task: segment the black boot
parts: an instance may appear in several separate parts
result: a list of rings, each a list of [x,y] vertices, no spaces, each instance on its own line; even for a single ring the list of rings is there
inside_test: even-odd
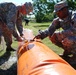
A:
[[[7,51],[17,51],[11,47],[7,47],[6,50]]]

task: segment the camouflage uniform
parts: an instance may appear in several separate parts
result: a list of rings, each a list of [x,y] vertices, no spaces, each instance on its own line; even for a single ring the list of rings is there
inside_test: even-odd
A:
[[[23,32],[22,34],[23,30],[22,19],[23,15],[19,12],[20,6],[17,6],[17,15],[16,26],[20,34],[20,36],[23,36]]]
[[[64,53],[64,54],[68,55],[71,54],[76,55],[76,13],[73,13],[69,11],[69,14],[67,18],[61,19],[58,17],[54,19],[52,23],[49,27],[49,28],[45,30],[40,32],[40,38],[43,39],[48,36],[49,36],[50,40],[55,44],[60,47],[61,47],[65,50]],[[57,28],[58,30],[60,28],[64,29],[63,30],[59,32],[55,32]],[[62,8],[64,4],[66,6],[65,2],[62,6]],[[59,8],[60,10],[59,6],[58,8],[56,7],[58,9]],[[58,11],[58,10],[54,10],[57,11]]]
[[[23,21],[19,19],[22,17],[19,17],[19,14],[17,15],[18,10],[16,6],[12,3],[1,3],[0,6],[0,22],[1,20],[0,25],[0,31],[2,31],[2,35],[4,36],[6,43],[7,47],[8,46],[12,44],[12,37],[11,32],[15,38],[18,38],[19,36],[16,31],[15,26],[16,23],[17,25],[18,30],[21,36],[22,34],[23,28],[21,23],[19,23]],[[17,16],[18,16],[18,17],[17,18]],[[8,34],[9,34],[9,35],[8,36]]]

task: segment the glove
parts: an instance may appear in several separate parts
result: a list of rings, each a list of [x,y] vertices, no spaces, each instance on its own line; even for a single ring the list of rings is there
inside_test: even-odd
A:
[[[35,36],[34,39],[36,38],[37,39],[41,39],[41,35],[39,34]]]
[[[44,39],[45,34],[44,33],[43,31],[39,30],[39,34],[34,37],[34,38],[39,39]]]

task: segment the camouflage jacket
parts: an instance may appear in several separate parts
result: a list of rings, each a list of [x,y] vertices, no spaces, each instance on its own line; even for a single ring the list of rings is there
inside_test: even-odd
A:
[[[15,5],[13,3],[9,3],[5,2],[7,3],[0,3],[0,20],[1,18],[3,22],[6,23],[7,26],[11,29],[16,31],[15,28],[15,23],[20,34],[21,36],[22,34],[23,29],[22,24],[22,17],[21,15],[20,17],[21,13],[19,13],[19,8]],[[16,37],[17,33],[16,34],[14,33]]]
[[[62,28],[63,30],[64,31],[69,30],[74,33],[75,36],[76,34],[76,13],[69,12],[69,16],[68,17],[63,19],[63,20],[58,17],[54,19],[52,23],[48,28],[49,29],[44,30],[40,33],[41,35],[42,40],[43,39],[48,36],[51,36],[56,30],[57,29]]]

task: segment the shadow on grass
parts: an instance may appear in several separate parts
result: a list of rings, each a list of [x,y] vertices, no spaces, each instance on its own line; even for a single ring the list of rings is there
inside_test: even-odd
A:
[[[0,69],[0,75],[17,75],[17,63],[14,63],[9,69],[5,70]]]
[[[11,52],[9,51],[7,52],[6,52],[1,56],[0,57],[0,65],[1,65],[7,61],[8,61],[9,57],[11,56]]]
[[[0,67],[0,75],[17,75],[17,63],[16,62],[11,66],[9,66],[11,67],[5,70],[6,69],[1,69]],[[5,52],[0,58],[0,66],[9,60],[10,56],[11,56],[11,52],[9,51],[7,52]],[[7,67],[8,67],[8,66],[7,65]]]
[[[45,25],[47,24],[43,25],[37,25],[33,27],[48,27],[50,25]]]

